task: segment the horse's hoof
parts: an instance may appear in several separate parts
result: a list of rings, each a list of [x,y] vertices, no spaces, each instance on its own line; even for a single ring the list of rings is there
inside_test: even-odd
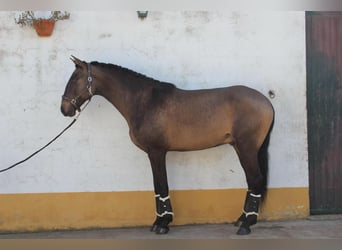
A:
[[[237,235],[247,235],[251,233],[251,231],[249,227],[240,227],[238,231],[237,230]]]
[[[241,226],[243,222],[239,220],[235,222],[234,225],[236,227],[240,227]]]
[[[152,225],[152,227],[150,229],[151,232],[156,232],[158,228],[158,225]]]
[[[157,227],[156,232],[155,230],[156,234],[167,234],[169,231],[169,227]]]

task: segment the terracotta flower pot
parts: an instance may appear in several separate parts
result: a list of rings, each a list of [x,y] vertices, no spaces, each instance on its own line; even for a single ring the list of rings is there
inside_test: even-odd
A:
[[[55,22],[56,21],[50,20],[34,20],[33,25],[38,35],[41,36],[45,37],[47,36],[51,36],[52,33],[54,28]]]

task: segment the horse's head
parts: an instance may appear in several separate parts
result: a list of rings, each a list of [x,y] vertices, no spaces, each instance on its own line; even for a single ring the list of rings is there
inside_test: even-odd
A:
[[[93,94],[92,89],[92,78],[91,73],[90,64],[80,60],[73,56],[72,55],[71,59],[74,63],[76,67],[67,84],[63,96],[62,95],[61,112],[66,116],[75,116],[76,110],[80,111],[80,108],[85,101],[91,98]]]

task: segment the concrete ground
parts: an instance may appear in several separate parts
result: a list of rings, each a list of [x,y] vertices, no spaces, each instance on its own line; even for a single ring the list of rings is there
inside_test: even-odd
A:
[[[28,233],[22,233],[0,234],[0,239],[342,239],[342,215],[326,215],[324,216],[312,216],[304,220],[284,221],[260,222],[256,225],[252,227],[252,233],[247,236],[240,236],[236,235],[237,228],[230,224],[205,224],[197,225],[171,226],[168,235],[157,235],[149,231],[149,227],[120,228],[108,229],[75,230],[65,231],[55,231]]]

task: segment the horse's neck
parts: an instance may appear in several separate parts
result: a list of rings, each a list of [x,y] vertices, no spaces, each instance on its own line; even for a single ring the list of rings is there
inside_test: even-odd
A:
[[[124,77],[117,77],[112,72],[107,74],[103,74],[100,78],[98,89],[98,94],[102,96],[115,106],[118,111],[124,116],[128,123],[130,123],[134,110],[141,103],[144,90],[140,87],[134,86],[135,83],[129,82],[125,82]]]

